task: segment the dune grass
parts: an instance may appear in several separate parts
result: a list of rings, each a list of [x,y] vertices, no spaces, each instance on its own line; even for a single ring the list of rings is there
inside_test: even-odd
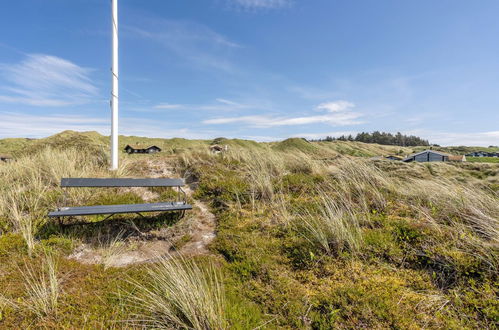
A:
[[[8,307],[16,309],[20,309],[31,313],[38,318],[53,316],[57,313],[59,301],[59,297],[61,293],[60,280],[58,273],[56,260],[51,254],[44,254],[41,266],[36,268],[27,260],[19,270],[20,275],[23,276],[25,297],[17,299],[6,298],[0,291],[0,311]]]
[[[468,157],[466,158],[468,162],[477,163],[499,163],[499,157]]]
[[[200,265],[196,262],[182,257],[170,257],[162,259],[147,270],[149,280],[147,284],[134,282],[135,288],[134,292],[129,295],[129,302],[140,310],[138,316],[128,321],[132,324],[155,328],[166,329],[178,328],[185,329],[224,329],[228,327],[225,318],[225,294],[220,271],[211,261],[206,265]]]
[[[362,240],[360,228],[355,211],[349,208],[348,204],[336,202],[331,196],[324,192],[319,193],[320,206],[318,214],[313,214],[309,212],[307,215],[300,218],[301,228],[301,234],[313,243],[318,243],[327,254],[340,253],[346,250],[353,254],[358,251]]]
[[[0,326],[73,327],[106,328],[113,327],[192,328],[196,329],[249,328],[494,328],[497,321],[497,296],[499,195],[493,188],[499,171],[496,164],[412,164],[372,161],[366,158],[345,155],[370,155],[384,148],[353,143],[312,143],[293,139],[281,144],[260,144],[239,140],[219,140],[230,146],[228,153],[210,154],[206,142],[199,142],[202,148],[190,148],[188,142],[184,151],[154,156],[154,162],[185,177],[195,191],[193,197],[208,204],[217,218],[216,238],[209,250],[219,258],[207,257],[193,260],[189,257],[159,259],[157,263],[116,268],[113,260],[123,249],[119,227],[109,231],[101,246],[104,262],[98,265],[84,265],[66,258],[81,240],[99,241],[99,231],[83,228],[84,234],[73,238],[57,230],[47,230],[50,224],[44,214],[63,198],[58,183],[62,176],[142,176],[149,161],[148,155],[126,158],[120,172],[113,174],[107,170],[107,157],[70,149],[46,148],[0,167],[0,237],[0,285],[5,289],[0,300]],[[69,192],[67,204],[108,203],[113,194],[100,195],[91,190],[77,189]],[[42,248],[60,252],[58,267],[51,271],[45,256],[39,252]],[[40,301],[34,311],[24,308],[21,302]],[[60,278],[65,278],[62,294]],[[120,198],[139,198],[123,194]],[[129,293],[118,297],[117,292]]]
[[[63,150],[54,149],[48,147],[42,149],[35,154],[25,155],[19,158],[14,162],[7,163],[0,166],[0,211],[0,230],[4,232],[12,231],[21,233],[25,240],[31,253],[35,244],[35,235],[48,220],[47,213],[57,205],[78,205],[92,197],[96,193],[91,189],[68,189],[64,191],[59,187],[60,179],[64,177],[88,177],[111,176],[121,176],[129,174],[129,161],[122,162],[119,169],[111,173],[108,169],[108,161],[104,154],[89,152],[70,148]]]

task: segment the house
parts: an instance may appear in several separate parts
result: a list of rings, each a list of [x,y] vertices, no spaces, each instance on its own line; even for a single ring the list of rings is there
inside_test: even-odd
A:
[[[218,145],[212,145],[209,147],[211,152],[215,154],[220,153],[226,151],[228,151],[228,146],[226,145],[222,146]]]
[[[390,160],[396,161],[400,161],[404,159],[403,158],[398,156],[392,155],[387,155],[389,156],[385,156],[384,158]]]
[[[409,156],[402,160],[405,162],[410,162],[414,161],[419,162],[442,162],[449,161],[449,158],[451,155],[433,150],[427,150],[420,152]]]
[[[146,147],[145,146],[136,144],[137,145],[127,145],[123,150],[129,154],[138,153],[145,153],[150,154],[154,153],[161,152],[162,149],[154,145]]]
[[[13,160],[12,156],[7,154],[0,154],[0,161],[8,162]]]
[[[471,157],[487,157],[488,155],[488,153],[483,151],[474,151],[476,152],[472,152],[468,154],[466,154],[466,156]]]
[[[448,161],[461,162],[466,162],[466,156],[464,155],[449,155],[448,160]]]
[[[466,154],[466,156],[471,157],[499,157],[499,152],[492,152],[480,151],[477,151]]]

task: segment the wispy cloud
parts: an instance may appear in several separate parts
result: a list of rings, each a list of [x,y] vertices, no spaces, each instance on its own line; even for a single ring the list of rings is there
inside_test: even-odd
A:
[[[183,105],[179,104],[159,103],[161,104],[159,104],[154,106],[153,108],[156,109],[179,109],[183,108]]]
[[[289,0],[227,0],[229,6],[236,8],[240,8],[248,10],[265,9],[273,9],[287,7],[293,2]]]
[[[195,22],[163,19],[149,19],[140,26],[125,26],[124,29],[130,35],[153,41],[158,43],[177,55],[182,59],[194,63],[199,66],[203,67],[231,72],[235,70],[235,68],[228,58],[231,52],[241,46],[206,26]]]
[[[173,137],[192,139],[207,139],[214,138],[220,135],[219,132],[199,129],[195,130],[191,128],[184,127],[178,128],[165,128],[160,125],[159,126],[157,121],[145,120],[142,118],[130,118],[126,118],[125,124],[122,125],[120,129],[120,134],[126,135],[141,136],[164,138],[175,138]]]
[[[255,115],[248,116],[230,117],[217,118],[206,120],[202,123],[209,124],[221,124],[240,123],[247,124],[254,127],[265,127],[288,126],[323,123],[333,126],[344,126],[360,124],[362,122],[358,120],[363,115],[360,113],[352,111],[352,109],[355,105],[353,103],[345,101],[338,101],[319,104],[316,109],[320,111],[326,112],[325,114],[294,117]]]
[[[257,108],[260,109],[265,107],[265,105],[259,104],[247,104],[241,103],[227,99],[223,98],[216,98],[215,102],[211,102],[206,104],[181,104],[161,103],[153,106],[153,109],[166,110],[180,109],[185,110],[190,110],[213,111],[222,112],[238,110],[247,109],[253,109]]]
[[[419,129],[415,130],[411,130],[403,133],[421,136],[427,139],[431,142],[445,146],[455,145],[474,146],[482,146],[499,145],[499,131],[471,132],[445,132],[431,131],[423,129]]]
[[[101,132],[105,132],[109,131],[109,121],[108,119],[77,115],[60,114],[44,115],[34,115],[9,112],[0,112],[0,137],[41,137],[57,133],[66,130],[73,130],[86,131],[95,130]]]
[[[355,136],[358,132],[354,131],[332,131],[334,132],[315,133],[317,132],[311,133],[301,133],[293,134],[293,137],[300,137],[310,139],[323,139],[329,136],[332,137],[348,136],[349,135]]]
[[[0,70],[5,81],[0,86],[0,102],[9,103],[16,103],[34,106],[64,106],[85,103],[95,98],[98,92],[97,88],[93,84],[89,76],[91,70],[86,68],[81,67],[69,61],[59,57],[41,54],[33,54],[27,56],[24,60],[16,64],[0,64]]]
[[[6,112],[0,112],[0,138],[15,137],[23,137],[36,138],[45,137],[65,130],[84,131],[97,131],[102,134],[108,135],[110,130],[110,122],[108,117],[104,118],[79,115],[55,114],[45,115],[35,115],[22,113]],[[120,120],[120,134],[167,138],[180,137],[194,139],[213,138],[219,135],[220,132],[200,129],[194,130],[187,128],[177,128],[171,129],[159,124],[157,120],[151,120],[142,118],[128,117],[122,117]]]
[[[356,106],[352,103],[347,101],[337,101],[333,102],[330,102],[322,103],[317,106],[317,109],[321,110],[325,110],[331,113],[348,111],[351,107],[352,108]]]

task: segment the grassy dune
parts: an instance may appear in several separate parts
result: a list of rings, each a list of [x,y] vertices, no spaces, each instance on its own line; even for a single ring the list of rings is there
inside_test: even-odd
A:
[[[482,163],[499,163],[499,158],[497,157],[467,157],[467,161],[469,162]]]
[[[409,154],[413,149],[347,142],[311,143],[297,138],[277,143],[256,143],[252,141],[219,139],[216,143],[230,145],[229,152],[217,155],[209,154],[208,147],[213,141],[143,139],[143,143],[154,142],[168,152],[156,155],[122,155],[121,170],[109,173],[104,138],[94,133],[63,132],[59,135],[30,143],[32,148],[21,145],[16,162],[0,164],[0,328],[28,327],[65,328],[192,328],[196,329],[309,328],[495,328],[498,322],[499,210],[499,164],[453,163],[412,164],[369,160],[370,156],[392,153]],[[105,264],[86,265],[69,258],[90,237],[116,233],[108,252],[118,245],[131,218],[125,216],[118,222],[93,223],[98,217],[88,219],[92,225],[62,227],[46,218],[47,211],[59,203],[64,194],[57,184],[63,176],[144,176],[151,158],[193,183],[194,198],[209,205],[217,220],[216,237],[207,256],[162,258],[156,263],[115,268]],[[65,203],[82,205],[100,203],[141,202],[142,196],[133,191],[107,193],[96,190],[73,190]],[[172,225],[172,221],[153,217],[136,225],[146,240],[155,231]]]

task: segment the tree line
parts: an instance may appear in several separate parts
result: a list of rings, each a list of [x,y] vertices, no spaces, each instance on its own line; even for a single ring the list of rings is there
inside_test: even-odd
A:
[[[413,135],[404,135],[399,132],[395,134],[384,132],[375,131],[371,133],[365,132],[358,133],[355,137],[351,135],[343,135],[337,138],[328,136],[324,139],[320,139],[319,141],[355,141],[367,143],[375,143],[385,145],[408,146],[428,146],[430,145],[429,141]]]

